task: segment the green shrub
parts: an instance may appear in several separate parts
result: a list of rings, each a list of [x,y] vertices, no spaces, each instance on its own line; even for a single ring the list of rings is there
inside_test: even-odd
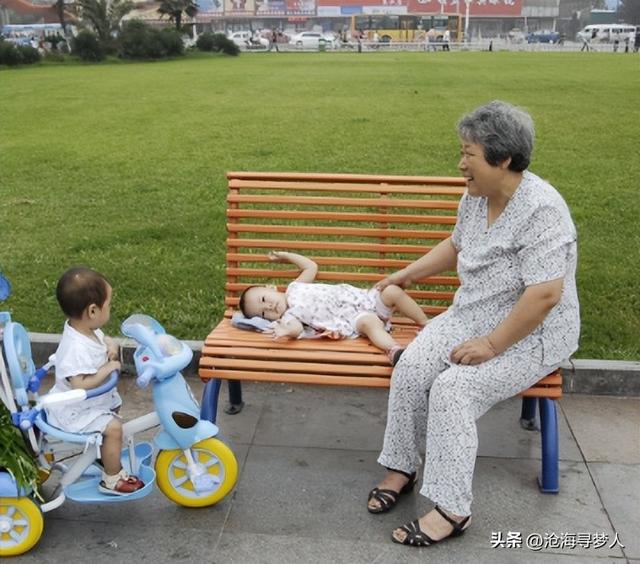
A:
[[[22,64],[32,64],[40,61],[41,57],[38,50],[29,45],[15,45],[6,41],[0,40],[0,64],[11,66],[16,66]]]
[[[239,54],[240,50],[237,45],[223,34],[214,34],[210,32],[206,32],[199,36],[195,46],[201,51],[216,52],[222,52],[229,55],[236,56]]]
[[[210,32],[206,32],[201,34],[196,41],[196,46],[198,50],[206,52],[210,52],[214,50],[215,41],[214,38],[214,34]]]
[[[184,54],[184,47],[180,33],[173,29],[169,29],[157,30],[152,28],[144,22],[137,20],[131,20],[124,25],[119,37],[120,41],[120,54],[123,58],[134,59],[155,59]]]
[[[39,51],[35,48],[29,45],[20,45],[16,47],[16,48],[20,55],[22,65],[23,64],[33,64],[39,62],[41,58]]]
[[[72,39],[72,53],[84,61],[90,61],[97,62],[103,60],[105,56],[104,50],[95,34],[88,30],[82,30]]]
[[[184,44],[182,38],[182,33],[173,28],[165,28],[160,31],[160,38],[165,52],[165,56],[179,56],[184,55]]]
[[[12,66],[16,66],[22,63],[22,57],[20,52],[16,48],[13,44],[5,41],[0,41],[0,64],[5,65]]]

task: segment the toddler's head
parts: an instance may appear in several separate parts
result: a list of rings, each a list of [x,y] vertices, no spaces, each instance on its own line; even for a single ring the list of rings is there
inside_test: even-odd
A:
[[[90,269],[82,267],[75,267],[66,271],[59,280],[56,289],[56,296],[62,310],[68,318],[78,321],[84,321],[92,329],[100,328],[109,321],[112,289],[109,283],[103,275]]]
[[[248,288],[240,295],[239,308],[245,317],[249,318],[257,316],[261,317],[270,321],[275,321],[281,318],[287,308],[286,294],[278,291],[275,286],[256,285]]]

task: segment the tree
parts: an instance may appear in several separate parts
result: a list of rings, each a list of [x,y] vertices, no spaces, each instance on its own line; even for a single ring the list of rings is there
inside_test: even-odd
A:
[[[130,0],[78,0],[82,15],[82,19],[88,21],[94,29],[100,41],[107,45],[110,41],[112,36],[112,32],[119,28],[120,20],[134,8],[134,3]]]
[[[66,31],[65,9],[64,0],[56,0],[55,4],[54,4],[56,12],[64,34],[66,35],[67,29]]]
[[[191,18],[195,17],[198,11],[198,5],[192,0],[162,0],[157,11],[163,16],[167,16],[170,20],[174,22],[177,30],[181,29],[183,14]]]
[[[619,12],[622,21],[626,23],[636,25],[640,25],[640,2],[637,0],[622,0],[620,3]]]

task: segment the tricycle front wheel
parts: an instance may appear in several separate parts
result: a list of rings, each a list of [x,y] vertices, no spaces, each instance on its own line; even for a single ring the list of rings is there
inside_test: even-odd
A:
[[[238,475],[238,466],[235,456],[229,447],[223,442],[215,438],[208,438],[192,446],[191,451],[195,462],[203,467],[207,476],[212,478],[212,486],[204,491],[197,491],[189,476],[186,458],[183,451],[178,449],[161,451],[156,458],[155,466],[158,487],[166,497],[180,505],[190,507],[202,507],[212,505],[223,499],[234,488]]]
[[[27,552],[38,542],[42,534],[44,525],[42,513],[38,505],[31,499],[27,497],[1,497],[0,502],[0,556],[16,556]]]

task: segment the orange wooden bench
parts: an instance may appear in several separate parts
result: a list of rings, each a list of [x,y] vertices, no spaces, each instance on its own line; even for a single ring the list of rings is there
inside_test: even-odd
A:
[[[392,370],[386,355],[363,338],[351,340],[306,339],[276,342],[264,334],[233,328],[230,319],[242,291],[250,285],[271,283],[282,289],[299,274],[294,266],[268,262],[267,253],[271,250],[289,250],[310,256],[319,266],[318,281],[353,284],[368,287],[419,257],[449,235],[455,223],[458,202],[465,189],[464,178],[330,174],[234,172],[228,174],[227,219],[226,290],[224,318],[206,338],[199,363],[199,375],[207,384],[203,398],[203,416],[215,422],[220,380],[230,380],[231,412],[240,411],[242,404],[240,386],[242,380],[349,386],[389,387]],[[522,419],[524,427],[531,428],[534,420],[536,399],[540,399],[540,417],[543,440],[543,470],[540,482],[542,491],[557,492],[558,443],[555,402],[562,394],[562,376],[557,370],[520,395],[524,397]],[[450,304],[460,281],[453,272],[419,281],[408,291],[430,317],[442,313]],[[408,319],[394,318],[392,332],[395,340],[406,344],[416,335],[416,328]]]

